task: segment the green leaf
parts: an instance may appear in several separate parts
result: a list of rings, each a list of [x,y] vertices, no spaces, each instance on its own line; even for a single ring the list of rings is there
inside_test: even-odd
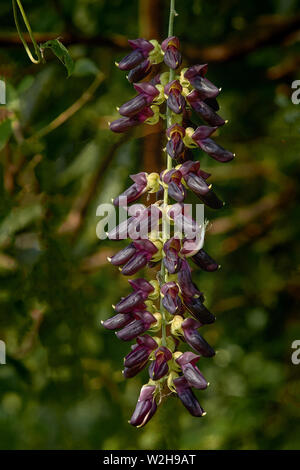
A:
[[[9,139],[12,133],[12,129],[11,120],[9,119],[7,119],[0,123],[0,149],[1,151]]]
[[[68,74],[68,78],[73,73],[74,69],[74,62],[72,58],[69,53],[68,49],[57,39],[53,39],[55,40],[50,40],[40,45],[40,46],[43,51],[48,48],[52,50],[52,51],[59,59],[64,65],[66,67]]]

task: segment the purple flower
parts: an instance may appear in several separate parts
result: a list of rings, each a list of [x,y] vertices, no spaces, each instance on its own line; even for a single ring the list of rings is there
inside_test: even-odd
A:
[[[223,203],[217,196],[211,188],[206,181],[207,177],[210,175],[200,170],[200,164],[201,163],[197,162],[188,161],[181,165],[180,170],[185,181],[188,187],[208,206],[213,209],[218,209],[223,207]]]
[[[180,366],[187,382],[189,386],[198,389],[206,389],[208,385],[206,380],[196,365],[201,356],[195,354],[191,352],[185,352],[175,360]]]
[[[130,70],[134,68],[143,62],[147,58],[149,54],[155,47],[147,40],[142,38],[139,38],[135,40],[128,40],[128,42],[132,48],[134,50],[126,56],[118,63],[116,63],[119,69],[124,70]]]
[[[135,182],[131,186],[124,191],[121,195],[114,199],[113,204],[117,206],[123,205],[123,201],[129,203],[136,201],[140,196],[146,192],[148,182],[147,179],[147,173],[143,172],[134,175],[130,175],[130,178]],[[125,199],[119,199],[123,197]]]
[[[180,43],[178,38],[174,36],[166,38],[161,45],[162,51],[166,52],[165,53],[164,56],[164,61],[167,66],[173,69],[174,69],[178,68],[181,64],[182,60],[182,58],[181,54],[179,50],[180,46]]]
[[[186,209],[184,205],[180,203],[177,203],[170,208],[167,213],[168,217],[172,218],[175,225],[175,229],[184,234],[185,234],[186,238],[192,239],[200,235],[201,229],[195,221],[190,215],[186,214]]]
[[[146,311],[141,312],[134,312],[133,314],[134,320],[133,320],[120,330],[121,331],[116,332],[116,336],[120,339],[124,341],[129,341],[133,339],[147,331],[153,323],[157,322],[156,321],[155,317],[150,313]]]
[[[159,347],[155,352],[155,360],[151,362],[150,366],[149,367],[149,375],[152,380],[158,380],[160,379],[167,374],[169,369],[168,366],[167,362],[171,359],[172,359],[172,353],[165,347]]]
[[[124,360],[124,367],[123,375],[127,378],[133,377],[145,367],[148,361],[150,355],[152,351],[158,347],[156,342],[151,336],[147,335],[142,336],[138,336],[136,340],[138,344],[136,344],[131,347],[131,351],[127,355]]]
[[[164,87],[165,94],[168,96],[167,102],[167,106],[176,114],[179,114],[183,112],[185,108],[186,104],[185,99],[181,93],[182,91],[182,87],[179,81],[177,80],[173,80]]]
[[[107,235],[110,240],[117,240],[130,238],[134,240],[144,239],[148,239],[148,233],[156,228],[162,215],[161,210],[154,204],[146,208],[139,206],[130,206],[134,209],[135,215],[124,221],[116,227],[110,231]]]
[[[225,121],[217,114],[215,112],[211,106],[201,99],[201,93],[196,90],[194,90],[186,96],[187,100],[191,106],[209,125],[214,126],[221,126],[225,124]]]
[[[163,298],[162,302],[164,307],[170,314],[174,315],[183,313],[184,309],[181,300],[179,296],[179,288],[176,283],[174,281],[163,284],[161,288],[161,292],[163,296]]]
[[[216,271],[219,267],[218,263],[217,263],[202,249],[200,249],[193,257],[192,255],[192,260],[202,269],[205,271],[210,272]]]
[[[141,390],[139,398],[134,412],[131,418],[130,422],[133,426],[140,427],[144,426],[152,417],[156,411],[157,407],[156,402],[154,396],[155,388],[157,387],[148,385],[144,385]]]
[[[190,83],[198,92],[199,99],[205,100],[208,98],[215,98],[221,91],[207,79],[205,77],[207,70],[207,64],[202,65],[195,65],[189,68],[184,74],[184,76]]]
[[[211,357],[215,355],[215,351],[213,349],[205,340],[199,333],[197,330],[202,324],[191,318],[186,318],[182,324],[182,328],[186,342],[196,351],[205,357]]]
[[[163,259],[163,262],[167,270],[170,274],[174,274],[178,272],[181,266],[181,258],[179,257],[179,253],[181,248],[181,244],[179,239],[173,237],[170,239],[164,244],[163,249],[165,255]]]
[[[191,268],[185,258],[184,260],[182,260],[181,268],[178,273],[178,283],[184,300],[191,297],[195,298],[199,298],[203,300],[203,294],[199,291],[197,287],[192,280],[191,272]]]
[[[203,409],[200,405],[198,401],[190,387],[185,377],[183,376],[174,379],[174,383],[178,396],[183,404],[193,417],[200,417],[206,414]]]
[[[131,128],[136,126],[142,123],[148,119],[154,116],[154,112],[152,111],[151,107],[144,107],[143,110],[136,114],[132,117],[122,117],[112,122],[109,126],[111,131],[118,133],[122,133],[127,131]]]
[[[201,299],[202,298],[196,297],[197,298],[191,297],[186,297],[184,300],[184,304],[187,309],[202,325],[206,324],[210,324],[214,322],[216,319],[214,315],[205,307]]]
[[[202,150],[216,160],[220,162],[229,162],[234,158],[234,154],[227,150],[217,144],[211,139],[209,137],[218,127],[199,126],[195,131],[192,136],[192,138]]]
[[[138,82],[146,77],[151,72],[152,68],[151,63],[149,59],[145,59],[145,60],[135,67],[128,72],[127,78],[130,83],[133,83]]]
[[[144,302],[148,297],[149,294],[154,291],[154,287],[150,283],[144,279],[138,279],[134,280],[129,280],[129,283],[133,286],[134,292],[123,298],[119,301],[115,308],[117,313],[127,313],[131,312],[136,309],[142,310],[146,308]]]
[[[183,139],[185,135],[185,129],[181,126],[177,124],[173,124],[172,126],[168,128],[166,132],[168,137],[168,140],[166,148],[167,153],[174,159],[176,160],[181,158],[183,153],[185,149],[185,145],[184,144]]]
[[[134,318],[132,315],[128,314],[124,315],[125,314],[118,314],[111,317],[104,321],[101,321],[102,326],[107,329],[110,330],[116,330],[122,328],[131,322]]]
[[[166,172],[163,172],[161,176],[162,181],[168,185],[168,195],[178,202],[183,202],[185,198],[186,194],[186,190],[184,186],[181,181],[182,181],[182,175],[180,171],[173,168],[173,169]]]
[[[132,275],[136,273],[141,269],[146,266],[148,262],[158,250],[156,246],[149,240],[137,240],[133,242],[136,249],[135,253],[123,267],[121,271],[123,275]]]
[[[146,82],[138,84],[138,83],[134,84],[134,87],[138,93],[138,95],[130,100],[124,104],[119,108],[119,113],[124,116],[128,117],[132,117],[142,111],[145,107],[150,105],[153,101],[156,96],[158,96],[159,92],[154,85]]]

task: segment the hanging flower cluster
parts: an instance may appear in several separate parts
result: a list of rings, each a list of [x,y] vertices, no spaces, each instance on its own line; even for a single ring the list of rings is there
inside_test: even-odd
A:
[[[228,162],[235,156],[215,142],[211,137],[225,121],[217,114],[219,107],[216,99],[221,90],[206,78],[207,65],[196,65],[178,71],[182,61],[178,37],[172,36],[164,40],[161,45],[155,40],[148,41],[142,38],[128,41],[133,51],[117,64],[120,69],[128,72],[127,79],[132,82],[137,95],[118,109],[121,117],[109,124],[111,131],[121,133],[142,123],[153,125],[161,118],[167,121],[166,137],[167,141],[165,150],[170,161],[175,163],[159,174],[142,172],[131,176],[133,184],[114,200],[114,205],[128,209],[129,218],[110,232],[108,236],[110,240],[132,239],[128,245],[108,260],[126,276],[132,276],[145,267],[160,267],[155,279],[148,281],[142,278],[128,280],[134,291],[114,305],[115,315],[101,323],[105,328],[116,331],[117,337],[124,341],[136,341],[125,358],[123,374],[127,379],[133,377],[148,366],[149,382],[142,387],[138,401],[130,423],[138,427],[145,425],[156,412],[157,407],[167,395],[176,394],[187,409],[194,416],[200,417],[205,414],[192,389],[204,390],[209,385],[196,364],[201,358],[211,357],[216,353],[199,332],[200,327],[215,322],[215,316],[204,306],[204,296],[192,280],[191,269],[188,258],[197,266],[207,272],[216,271],[219,266],[203,249],[205,226],[198,224],[186,210],[183,204],[189,190],[203,203],[214,210],[224,206],[208,182],[210,174],[201,169],[199,161],[193,161],[192,148],[198,148],[220,162]],[[157,202],[145,208],[139,205],[127,206],[139,199],[144,193],[157,193]],[[154,75],[155,64],[164,62],[170,71]],[[192,122],[194,112],[204,121],[203,125],[194,128]],[[173,234],[166,233],[166,223],[173,227]],[[190,346],[195,352],[185,351],[186,345]],[[150,80],[137,83],[150,75]],[[168,198],[174,201],[171,205]]]

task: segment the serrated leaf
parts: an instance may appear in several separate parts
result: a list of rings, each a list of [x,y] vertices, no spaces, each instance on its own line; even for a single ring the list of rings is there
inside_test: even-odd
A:
[[[53,39],[55,40],[50,40],[40,45],[41,49],[43,50],[47,49],[51,49],[52,51],[59,59],[64,65],[66,68],[68,73],[68,77],[73,73],[74,69],[74,62],[72,58],[69,53],[68,49],[58,40],[60,39]]]

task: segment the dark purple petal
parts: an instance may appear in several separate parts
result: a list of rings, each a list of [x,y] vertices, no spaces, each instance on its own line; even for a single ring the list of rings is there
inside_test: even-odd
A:
[[[185,377],[179,377],[174,379],[174,383],[178,396],[183,404],[192,416],[199,417],[203,416],[205,413],[191,389],[186,381]]]
[[[129,276],[135,274],[141,269],[147,265],[148,259],[147,254],[143,252],[140,252],[136,254],[123,266],[122,271],[121,271],[123,275]]]
[[[203,195],[199,195],[198,193],[198,197],[209,207],[213,209],[219,209],[223,207],[225,205],[224,204],[218,197],[213,190],[210,190],[210,191]]]
[[[135,115],[139,112],[143,110],[143,109],[148,103],[146,97],[143,95],[139,94],[124,104],[119,108],[119,113],[124,116],[131,117]]]
[[[147,364],[147,360],[142,363],[140,363],[132,367],[124,367],[123,374],[124,378],[128,379],[136,376],[139,372],[145,368]]]
[[[189,80],[199,75],[200,76],[204,77],[207,72],[208,66],[207,64],[202,64],[200,65],[198,64],[188,68],[185,73],[184,76],[187,80]]]
[[[210,272],[216,271],[218,269],[219,265],[202,249],[200,249],[193,257],[192,255],[192,260],[200,267],[204,270]]]
[[[168,192],[169,196],[178,202],[183,202],[185,198],[186,194],[186,192],[184,186],[180,184],[181,185],[176,184],[176,182],[172,180],[168,185]]]
[[[182,113],[185,108],[186,103],[184,97],[180,94],[170,93],[167,100],[167,105],[175,114],[179,114]]]
[[[200,100],[199,95],[197,90],[193,90],[187,97],[187,99],[190,104],[194,110],[196,112],[209,124],[212,126],[221,126],[225,124],[225,121],[217,114],[215,112],[205,101]]]
[[[152,68],[149,60],[147,59],[128,72],[127,78],[130,83],[134,83],[139,81],[143,79],[150,73]]]
[[[120,70],[127,71],[132,69],[140,64],[144,59],[144,55],[141,50],[137,49],[135,49],[122,59],[117,65]]]
[[[157,410],[157,406],[154,398],[152,401],[148,400],[149,401],[142,401],[137,403],[136,408],[131,418],[130,423],[134,426],[141,427],[145,425],[152,417],[156,411]]]
[[[208,384],[206,380],[202,374],[199,369],[191,364],[187,364],[183,366],[182,365],[183,374],[189,385],[191,387],[202,390],[207,388]]]
[[[164,63],[169,67],[174,70],[178,68],[181,65],[182,61],[182,56],[180,52],[176,48],[171,46],[170,48],[169,46],[164,55]]]
[[[128,324],[133,320],[133,317],[129,314],[123,315],[125,314],[117,314],[112,317],[107,319],[107,320],[101,322],[102,326],[107,329],[111,330],[115,330],[121,328],[122,328]]]
[[[133,49],[137,49],[141,50],[144,54],[146,57],[154,48],[153,44],[147,40],[143,38],[137,38],[139,39],[132,40],[128,40],[128,42]]]
[[[207,138],[213,133],[216,131],[217,127],[213,127],[207,126],[201,125],[203,126],[198,126],[192,136],[192,139],[200,145],[200,142]]]
[[[111,131],[118,133],[122,133],[127,131],[131,128],[138,125],[139,121],[132,119],[128,117],[123,117],[111,122],[109,126]]]
[[[187,343],[195,350],[205,357],[211,357],[215,355],[215,351],[213,349],[199,333],[194,326],[190,327],[192,319],[186,319],[182,324],[182,328],[184,333],[184,337]]]
[[[185,179],[187,185],[196,195],[201,196],[202,196],[208,193],[210,189],[208,185],[205,180],[201,177],[193,173],[189,173],[184,179]]]
[[[166,147],[166,150],[169,156],[170,155],[172,159],[173,158],[176,159],[181,156],[185,149],[185,147],[184,143],[180,137],[177,139],[172,139],[168,140]]]
[[[140,308],[141,310],[146,307],[143,301],[144,300],[143,296],[141,292],[137,291],[130,294],[118,302],[114,310],[118,313],[129,313],[133,311],[133,309]]]
[[[139,335],[143,333],[147,330],[143,321],[141,320],[136,320],[136,319],[127,324],[126,326],[116,333],[116,336],[120,339],[124,341],[129,341],[135,338]]]
[[[199,93],[199,95],[200,99],[205,100],[208,98],[215,98],[220,92],[220,90],[212,83],[207,79],[200,76],[197,76],[189,80],[191,84]]]
[[[180,289],[182,293],[185,298],[196,297],[200,297],[200,299],[202,295],[195,284],[193,283],[191,275],[191,270],[187,261],[183,259],[180,271],[178,273],[178,282]]]
[[[135,183],[132,185],[124,191],[121,195],[114,199],[113,203],[116,207],[122,205],[130,204],[130,203],[135,201],[143,194],[144,190],[145,189]]]
[[[154,291],[154,287],[146,280],[142,278],[140,278],[131,280],[128,281],[133,288],[135,290],[140,292],[143,297],[144,301],[147,298],[150,293]]]
[[[168,373],[169,368],[168,367],[167,361],[168,361],[172,358],[172,354],[168,349],[164,347],[159,347],[155,353],[155,360],[151,362],[150,366],[149,367],[149,377],[153,380],[158,380]]]
[[[204,305],[200,298],[193,298],[191,297],[187,299],[184,299],[184,304],[191,314],[199,321],[204,325],[205,324],[210,324],[214,322],[216,318],[215,317]]]
[[[225,149],[221,146],[215,143],[212,139],[208,138],[199,142],[199,145],[203,151],[204,151],[209,155],[216,160],[220,162],[227,162],[231,161],[234,157],[234,154],[229,151]]]
[[[120,266],[124,264],[136,253],[136,249],[133,243],[130,243],[129,245],[114,255],[110,260],[111,263],[116,266]]]

